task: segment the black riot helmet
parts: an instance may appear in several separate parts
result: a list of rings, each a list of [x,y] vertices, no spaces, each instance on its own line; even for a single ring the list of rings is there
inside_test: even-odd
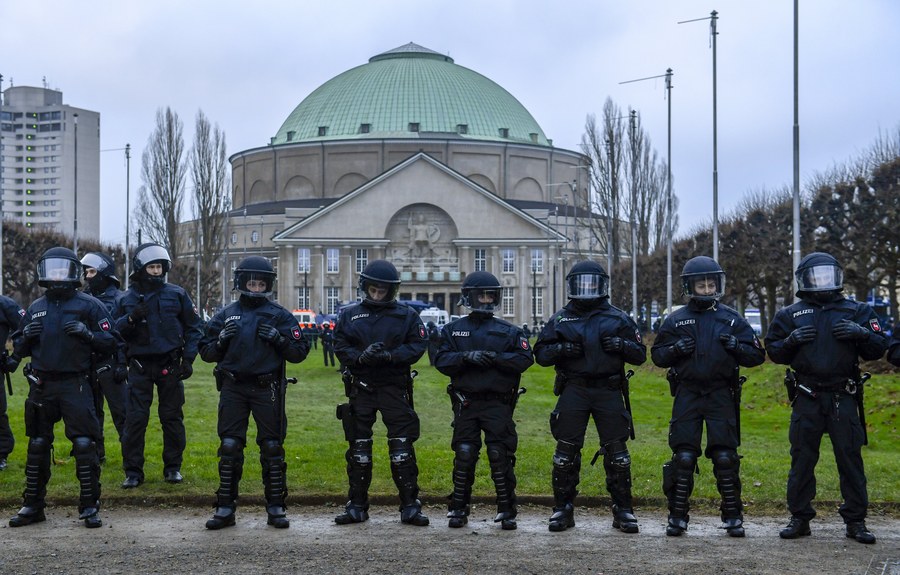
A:
[[[115,263],[111,257],[106,254],[99,252],[89,252],[81,258],[81,263],[85,276],[85,280],[92,293],[102,293],[109,284],[114,284],[116,288],[120,288],[120,282],[116,275]],[[96,269],[96,273],[93,277],[87,278],[87,270],[90,268]]]
[[[829,298],[843,289],[843,268],[834,257],[827,253],[819,252],[813,252],[804,257],[800,262],[795,273],[797,284],[796,296],[801,297],[805,294],[821,294]]]
[[[686,261],[681,276],[683,295],[699,303],[710,303],[718,300],[724,295],[726,276],[720,265],[712,258],[705,256],[698,256]],[[714,290],[710,293],[709,282],[714,283]]]
[[[266,258],[259,256],[250,256],[243,259],[234,271],[233,282],[233,289],[241,293],[242,298],[246,297],[255,300],[266,300],[271,296],[277,275],[271,264]],[[265,282],[265,288],[261,291],[255,291],[248,287],[248,282]]]
[[[42,256],[37,263],[36,270],[39,286],[47,288],[48,294],[72,292],[81,285],[82,267],[76,255],[72,250],[62,247],[49,248]]]
[[[138,246],[135,251],[132,261],[132,272],[130,276],[131,279],[143,282],[147,282],[151,285],[160,285],[166,282],[165,278],[171,267],[171,259],[168,252],[164,247],[157,243],[145,243]],[[163,273],[159,276],[151,276],[146,272],[146,265],[157,263],[162,265]]]
[[[386,260],[374,260],[366,265],[359,278],[358,287],[359,296],[369,305],[382,306],[390,304],[396,300],[400,285],[399,275],[394,265]],[[369,288],[380,291],[385,290],[384,296],[374,300]]]
[[[609,277],[607,273],[599,263],[589,260],[576,263],[566,275],[567,298],[573,300],[593,300],[608,297]]]
[[[492,314],[495,309],[499,306],[502,288],[497,278],[492,274],[485,271],[478,271],[467,275],[461,287],[461,298],[459,304],[464,306],[475,312]]]

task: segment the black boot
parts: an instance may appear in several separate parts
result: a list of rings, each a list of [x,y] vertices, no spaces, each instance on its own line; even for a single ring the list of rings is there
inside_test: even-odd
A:
[[[681,450],[673,453],[672,460],[663,464],[663,489],[668,501],[669,516],[666,531],[667,536],[680,536],[687,530],[689,519],[690,497],[694,484],[693,476],[696,469],[696,455],[690,451]]]
[[[714,466],[713,471],[717,481],[717,487],[722,499],[720,508],[723,527],[731,537],[745,537],[745,532],[743,526],[743,506],[741,496],[741,484],[739,474],[740,458],[734,450],[718,450],[712,454]]]
[[[554,511],[549,520],[549,530],[552,532],[560,532],[575,526],[574,513],[574,507],[572,503],[567,503],[560,506],[555,506],[553,510]]]
[[[19,527],[41,522],[45,521],[46,519],[43,506],[39,507],[33,507],[25,505],[9,520],[9,527]]]
[[[498,512],[494,519],[495,523],[500,522],[502,530],[514,530],[518,528],[516,520],[517,514],[516,498],[515,494],[516,480],[514,469],[515,457],[507,455],[505,451],[492,446],[487,449],[491,467],[491,473],[497,495],[496,500]]]
[[[286,480],[286,465],[283,447],[280,442],[273,440],[264,442],[263,449],[265,456],[261,461],[264,478],[265,495],[267,503],[267,524],[279,528],[288,528],[290,523],[286,516],[286,499],[287,495]]]
[[[559,532],[575,526],[573,501],[577,495],[577,486],[580,480],[581,453],[578,445],[559,440],[553,456],[552,485],[555,504],[549,522],[549,530],[553,532]]]
[[[419,490],[417,481],[418,469],[412,442],[407,438],[388,438],[388,444],[392,475],[394,482],[398,489],[400,503],[401,523],[419,526],[425,526],[429,525],[429,519],[421,511],[421,503],[417,498]]]
[[[606,475],[606,486],[613,502],[612,511],[613,516],[612,527],[631,534],[639,532],[638,522],[633,512],[631,488],[630,457],[624,441],[614,441],[601,447]]]
[[[73,441],[73,452],[76,462],[76,473],[80,486],[79,509],[79,520],[83,520],[86,528],[97,528],[103,525],[98,513],[99,509],[100,485],[99,479],[100,471],[99,462],[97,458],[96,444],[88,437],[75,437]]]
[[[799,537],[811,535],[811,532],[808,520],[796,516],[792,516],[787,526],[779,532],[779,536],[783,539],[794,539]]]
[[[469,507],[467,506],[461,509],[452,509],[447,513],[448,521],[448,527],[453,528],[460,528],[466,525],[468,521]]]
[[[684,518],[669,516],[666,531],[666,536],[680,536],[688,529],[688,520],[685,516]]]
[[[216,496],[215,511],[213,517],[206,522],[205,527],[210,530],[217,530],[235,525],[236,501],[238,497],[240,480],[242,476],[243,464],[243,446],[241,441],[235,438],[223,437],[219,450],[219,461],[218,468],[220,483]]]
[[[213,517],[206,522],[205,527],[210,530],[218,530],[235,525],[235,507],[231,506],[218,506],[217,504]]]
[[[369,517],[367,512],[369,507],[367,492],[372,478],[372,439],[352,441],[345,455],[349,487],[348,496],[349,500],[345,507],[345,511],[334,518],[335,524],[342,525],[365,522]]]
[[[50,453],[51,445],[44,437],[34,437],[29,440],[27,457],[25,469],[25,488],[23,492],[24,505],[9,521],[9,527],[19,527],[45,521],[46,517],[44,512],[45,504],[46,486],[50,476]]]
[[[456,446],[452,479],[453,483],[453,491],[450,496],[450,501],[448,507],[448,527],[455,528],[460,528],[467,524],[469,512],[469,505],[471,494],[471,488],[475,478],[475,469],[478,459],[478,451],[475,445],[470,443],[461,443]]]
[[[846,525],[846,537],[854,539],[858,542],[865,544],[874,544],[876,540],[875,536],[867,528],[864,522],[860,521],[861,522],[851,522]]]

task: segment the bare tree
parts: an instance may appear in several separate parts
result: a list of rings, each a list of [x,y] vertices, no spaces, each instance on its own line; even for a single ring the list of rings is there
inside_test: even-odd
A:
[[[157,111],[155,128],[142,155],[141,177],[143,184],[139,190],[137,219],[144,240],[155,241],[165,246],[168,250],[173,262],[172,274],[176,284],[183,273],[180,269],[178,257],[180,252],[178,223],[182,212],[187,164],[184,155],[183,124],[176,113],[168,107]]]
[[[199,267],[199,293],[195,294],[197,305],[204,309],[208,307],[211,301],[217,301],[220,295],[220,273],[225,273],[214,268],[220,259],[225,247],[224,228],[230,203],[228,195],[228,177],[225,134],[216,123],[214,127],[201,109],[196,115],[194,141],[190,154],[190,167],[193,190],[192,209],[194,219],[193,232],[194,253],[198,265],[189,275],[196,284]]]

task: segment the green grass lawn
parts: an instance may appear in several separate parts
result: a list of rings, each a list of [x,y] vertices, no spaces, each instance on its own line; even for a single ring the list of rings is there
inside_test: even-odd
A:
[[[334,416],[336,404],[344,400],[340,376],[333,367],[322,367],[321,350],[314,350],[306,362],[288,369],[300,382],[288,388],[288,432],[286,447],[291,500],[332,501],[342,505],[347,493],[342,426]],[[146,482],[135,491],[122,490],[121,454],[110,417],[106,417],[107,459],[103,469],[104,501],[154,500],[175,503],[211,502],[218,483],[216,419],[218,395],[211,376],[212,366],[197,362],[194,375],[186,384],[187,448],[184,459],[185,483],[175,486],[162,482],[161,430],[153,408],[147,435]],[[782,383],[783,367],[769,363],[746,371],[742,417],[741,473],[747,512],[782,509],[789,462],[787,431],[790,413]],[[663,370],[646,365],[636,370],[631,388],[637,439],[630,443],[634,492],[639,504],[662,507],[661,466],[671,456],[666,439],[672,402]],[[529,389],[520,401],[515,416],[520,437],[517,456],[518,494],[549,502],[551,461],[555,445],[549,430],[549,415],[555,404],[552,388],[553,371],[535,365],[524,374],[522,385]],[[416,366],[415,402],[422,424],[421,439],[416,443],[423,500],[441,504],[450,492],[453,454],[449,447],[451,411],[445,388],[449,380],[423,361]],[[863,450],[872,507],[896,510],[900,497],[897,463],[899,438],[896,420],[900,375],[875,375],[866,393],[869,445]],[[17,444],[6,471],[0,473],[0,504],[18,504],[24,485],[24,466],[27,441],[21,422],[26,383],[19,373],[13,378],[16,394],[11,398],[9,413]],[[55,463],[48,498],[72,503],[78,495],[73,462],[60,422],[57,429]],[[602,465],[588,466],[599,443],[591,423],[584,450],[579,502],[595,502],[606,495]],[[377,422],[375,432],[375,468],[371,493],[374,499],[395,502],[395,489],[390,475],[384,426]],[[841,499],[829,439],[824,437],[818,469],[818,501],[833,504]],[[251,422],[241,494],[246,497],[262,497],[257,447],[252,444],[256,429]],[[696,504],[715,505],[718,497],[709,461],[702,459],[693,497]],[[494,494],[489,475],[486,455],[482,453],[473,495],[492,502]]]

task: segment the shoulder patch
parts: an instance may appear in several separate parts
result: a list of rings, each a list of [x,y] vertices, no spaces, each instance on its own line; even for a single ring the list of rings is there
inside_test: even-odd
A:
[[[873,318],[869,320],[869,325],[872,330],[873,331],[877,333],[882,333],[882,327],[881,327],[878,319],[877,318]]]
[[[634,331],[635,333],[635,338],[638,343],[642,343],[642,339],[641,334],[639,329],[635,329]]]
[[[527,350],[530,349],[528,340],[524,337],[520,337],[519,345],[523,350]]]
[[[302,336],[299,326],[295,326],[291,328],[291,334],[294,340],[300,340]]]
[[[419,324],[419,334],[422,339],[427,339],[427,337],[424,325]]]
[[[19,309],[18,311],[19,315],[24,317],[26,313],[27,312],[23,309]]]
[[[108,319],[104,318],[97,323],[102,331],[106,332],[110,331],[111,327],[110,321]]]

